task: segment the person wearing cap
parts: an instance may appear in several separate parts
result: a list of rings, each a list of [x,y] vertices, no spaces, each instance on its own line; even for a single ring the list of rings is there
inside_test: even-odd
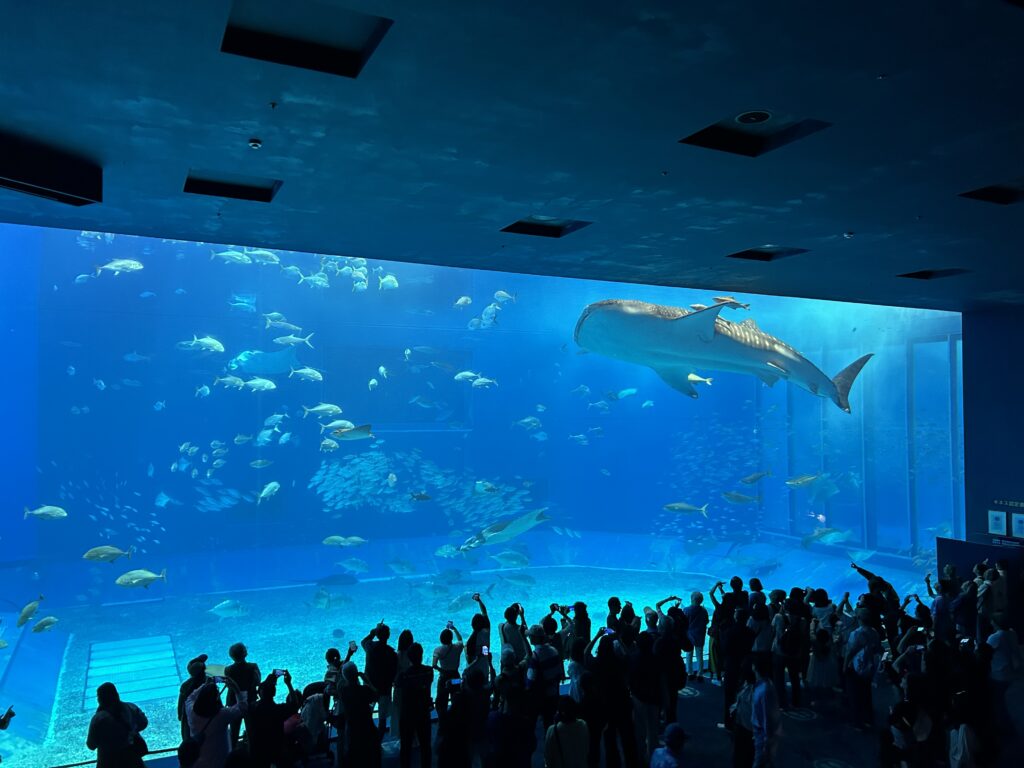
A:
[[[177,715],[180,725],[182,741],[188,740],[190,734],[189,726],[187,721],[185,705],[191,694],[211,680],[206,673],[206,662],[208,658],[208,654],[202,654],[189,661],[186,668],[189,676],[180,686],[177,707]]]
[[[682,754],[684,745],[688,737],[683,728],[676,723],[670,723],[666,729],[664,735],[664,746],[655,750],[650,763],[650,768],[679,768],[682,764]]]

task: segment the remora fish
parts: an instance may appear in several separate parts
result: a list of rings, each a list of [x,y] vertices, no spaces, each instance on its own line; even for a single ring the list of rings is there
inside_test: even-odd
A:
[[[590,304],[583,311],[576,325],[574,339],[583,349],[617,359],[650,367],[671,387],[693,398],[699,396],[688,376],[698,370],[710,369],[753,375],[770,386],[781,378],[815,395],[832,400],[841,410],[850,413],[849,392],[859,372],[873,355],[867,354],[856,360],[831,379],[792,347],[763,331],[750,319],[737,324],[718,317],[725,303],[695,311],[638,301],[611,299]]]

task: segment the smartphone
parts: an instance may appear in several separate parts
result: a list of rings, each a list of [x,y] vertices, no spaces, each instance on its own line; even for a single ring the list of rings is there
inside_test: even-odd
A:
[[[358,646],[355,640],[350,640],[348,646],[350,650],[357,650]]]
[[[481,653],[484,656],[489,656],[490,654],[489,647],[487,646],[482,646]]]
[[[616,633],[614,629],[610,628],[605,628],[605,634],[608,635],[615,635]]]
[[[452,629],[454,625],[454,623],[452,620],[448,620],[446,625],[448,629]]]
[[[286,674],[286,670],[282,669],[275,669],[274,668],[273,673],[276,677],[282,677]]]
[[[219,664],[206,664],[206,671],[207,675],[211,677],[216,676],[223,676],[225,673],[225,665]]]
[[[460,685],[462,684],[462,680],[458,678],[456,678],[448,681],[448,685],[451,687],[455,687]]]

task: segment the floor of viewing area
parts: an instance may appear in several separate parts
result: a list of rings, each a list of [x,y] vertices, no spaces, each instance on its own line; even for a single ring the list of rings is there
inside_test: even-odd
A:
[[[846,720],[842,697],[837,693],[831,701],[817,706],[815,712],[807,708],[792,709],[784,712],[780,744],[775,768],[859,768],[878,764],[880,728],[869,732],[856,730]],[[722,688],[709,682],[690,684],[681,694],[679,702],[679,721],[690,737],[685,746],[683,765],[721,768],[732,764],[732,741],[729,733],[718,727],[723,707]],[[1010,690],[1008,703],[1019,735],[1024,732],[1024,690],[1019,686]],[[1019,765],[1020,736],[1017,745],[1007,745],[998,764],[1000,768]],[[399,765],[397,742],[385,743],[383,765],[388,768]],[[171,755],[146,761],[149,768],[178,768],[177,757]],[[533,768],[544,768],[541,743],[533,758]],[[322,758],[308,762],[308,768],[332,766],[333,762]],[[876,700],[876,715],[881,723],[880,702]]]

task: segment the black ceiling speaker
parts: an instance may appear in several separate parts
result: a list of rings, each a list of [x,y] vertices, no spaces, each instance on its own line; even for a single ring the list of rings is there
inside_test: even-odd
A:
[[[751,157],[756,157],[806,137],[831,125],[827,122],[814,119],[804,119],[759,109],[743,112],[720,121],[682,139],[680,143]]]
[[[393,20],[306,0],[289,0],[286,4],[276,0],[234,0],[221,47],[221,52],[352,78],[358,76],[392,25]]]
[[[74,206],[82,206],[102,202],[103,182],[103,170],[101,166],[90,160],[58,148],[4,132],[0,132],[0,187]]]
[[[587,221],[568,219],[563,219],[536,215],[523,218],[503,228],[501,232],[555,238],[560,238],[585,227],[592,223]]]

